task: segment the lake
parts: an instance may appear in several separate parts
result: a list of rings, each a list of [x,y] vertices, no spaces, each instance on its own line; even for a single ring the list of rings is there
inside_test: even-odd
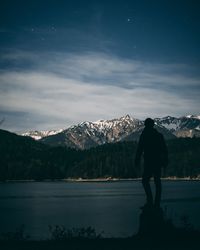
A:
[[[25,231],[32,236],[30,238],[40,239],[48,237],[48,225],[63,225],[67,228],[92,226],[99,232],[104,231],[104,236],[125,237],[130,236],[137,232],[139,224],[140,206],[144,204],[145,200],[144,192],[140,181],[117,181],[115,182],[16,182],[0,183],[0,232],[15,231],[16,228],[23,224],[25,225]],[[187,215],[190,221],[195,227],[200,229],[200,181],[170,181],[164,180],[163,185],[162,206],[166,212],[167,216],[173,219],[178,225],[180,222],[180,216]]]

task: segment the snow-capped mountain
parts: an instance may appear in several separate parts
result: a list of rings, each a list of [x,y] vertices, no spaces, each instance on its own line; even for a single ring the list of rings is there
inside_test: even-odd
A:
[[[62,129],[58,130],[40,131],[34,130],[36,131],[30,131],[20,134],[23,136],[27,136],[31,137],[36,140],[39,140],[45,137],[57,134],[62,132],[64,130]]]
[[[71,127],[54,136],[47,137],[42,139],[41,141],[47,143],[54,145],[67,145],[75,148],[84,149],[99,145],[105,144],[106,143],[117,142],[123,139],[127,136],[133,132],[138,130],[142,125],[143,127],[143,122],[137,119],[132,118],[128,115],[125,116],[118,119],[106,120],[101,120],[94,122],[84,122],[77,125]]]
[[[199,137],[200,135],[200,116],[191,115],[187,115],[189,116],[186,116],[178,118],[169,116],[162,118],[157,118],[156,117],[155,122],[158,126],[162,126],[169,130],[171,132],[178,137],[191,137],[195,136]]]
[[[48,144],[53,145],[58,145],[81,149],[86,149],[107,143],[113,143],[121,141],[133,141],[138,139],[144,126],[144,121],[138,120],[127,115],[117,119],[107,120],[99,120],[95,122],[83,122],[77,125],[72,126],[66,129],[59,130],[43,131],[33,131],[22,134],[28,136],[30,136],[35,139]],[[191,116],[187,116],[178,118],[169,116],[161,118],[155,118],[155,127],[163,134],[166,139],[172,139],[178,137],[194,137],[192,136],[200,137],[200,116],[189,115]]]
[[[188,118],[192,118],[200,120],[200,115],[188,115],[186,117]]]

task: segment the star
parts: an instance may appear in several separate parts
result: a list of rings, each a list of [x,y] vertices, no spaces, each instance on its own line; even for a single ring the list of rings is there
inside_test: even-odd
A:
[[[134,22],[134,18],[133,17],[129,17],[128,19],[127,17],[127,22],[132,23]]]

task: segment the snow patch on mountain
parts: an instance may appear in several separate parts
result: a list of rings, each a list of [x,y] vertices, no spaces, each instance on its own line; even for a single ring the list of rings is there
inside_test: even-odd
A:
[[[185,117],[190,118],[199,119],[200,121],[200,115],[188,115]]]
[[[48,136],[55,135],[62,132],[63,130],[64,129],[61,129],[57,130],[52,130],[40,131],[34,130],[36,131],[30,131],[20,134],[23,136],[27,136],[31,137],[36,140],[39,140],[43,138]]]

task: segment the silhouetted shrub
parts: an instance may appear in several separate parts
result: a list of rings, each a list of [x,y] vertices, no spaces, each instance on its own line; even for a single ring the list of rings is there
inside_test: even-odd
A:
[[[97,233],[95,229],[91,227],[83,228],[85,227],[79,228],[66,229],[64,226],[54,225],[56,226],[49,226],[50,238],[50,240],[57,241],[61,241],[71,239],[97,239],[102,238],[102,233],[98,234]]]

